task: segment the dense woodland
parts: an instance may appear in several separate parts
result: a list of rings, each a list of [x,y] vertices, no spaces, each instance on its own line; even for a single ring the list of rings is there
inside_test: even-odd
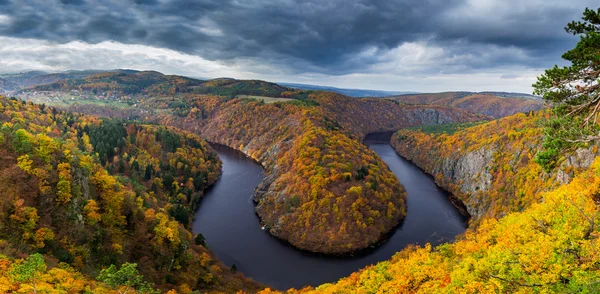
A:
[[[51,272],[37,278],[66,284],[60,287],[74,287],[73,294],[87,287],[92,290],[96,287],[117,289],[120,285],[98,284],[83,282],[70,285],[71,280],[83,280],[82,272],[87,278],[95,277],[110,266],[130,262],[138,265],[140,275],[154,287],[165,290],[208,289],[220,290],[233,289],[255,289],[258,285],[232,273],[221,265],[204,246],[203,238],[193,236],[188,229],[196,204],[204,189],[220,176],[220,162],[214,151],[197,136],[178,130],[68,113],[55,109],[0,97],[0,158],[0,193],[3,197],[0,202],[0,267],[15,269],[11,265],[27,254],[41,253]],[[0,271],[0,288],[12,290],[31,291],[32,282],[11,283],[6,271]]]
[[[541,191],[553,189],[559,184],[555,174],[547,174],[534,160],[536,151],[542,143],[541,120],[546,119],[549,112],[523,114],[487,123],[480,123],[489,117],[446,106],[412,105],[381,99],[352,99],[338,94],[323,92],[308,93],[302,100],[268,103],[259,100],[234,98],[227,94],[223,96],[186,93],[162,96],[159,91],[154,98],[141,97],[136,108],[116,108],[81,105],[71,110],[119,118],[135,118],[142,121],[175,127],[199,134],[210,141],[221,143],[242,151],[262,164],[266,171],[266,178],[258,187],[255,199],[259,216],[270,233],[302,249],[330,253],[352,252],[376,243],[405,216],[404,193],[396,178],[376,155],[359,141],[368,133],[429,124],[477,122],[474,126],[452,125],[439,132],[426,132],[440,129],[430,127],[406,129],[395,135],[393,143],[400,153],[408,156],[416,150],[412,159],[427,170],[441,164],[436,159],[459,157],[469,152],[489,148],[492,154],[491,180],[485,193],[461,193],[460,183],[435,175],[439,183],[450,190],[471,209],[473,228],[470,234],[476,234],[491,221],[513,213],[525,212],[542,197]],[[157,156],[149,151],[147,157],[127,147],[132,129],[156,128],[138,124],[122,128],[123,121],[108,120],[86,130],[100,164],[111,173],[118,175],[121,171],[142,182],[146,179],[148,169],[172,170],[147,161]],[[359,287],[355,282],[381,288],[386,283],[399,283],[388,271],[400,266],[424,254],[435,255],[438,249],[427,247],[404,250],[393,260],[365,270],[365,278],[358,273],[336,285],[322,286],[319,290],[345,291],[345,287]],[[171,202],[169,217],[184,224],[188,223],[192,201],[202,194],[188,194]],[[202,175],[183,169],[184,178],[191,176],[186,186],[202,189],[195,178]],[[498,289],[510,289],[517,283],[499,274]],[[448,273],[455,265],[457,255],[451,255],[447,261]],[[129,139],[102,137],[102,133],[121,134]],[[178,176],[167,172],[160,178],[169,180]],[[227,285],[245,285],[239,287],[253,287],[234,280]],[[174,192],[163,186],[163,193],[171,196]],[[575,171],[564,169],[568,177],[574,177]],[[171,137],[156,131],[155,138]],[[136,146],[145,146],[135,135]],[[421,288],[422,284],[414,282],[411,287]],[[153,182],[144,188],[154,190]],[[163,147],[173,151],[169,143]],[[118,151],[107,146],[118,146]],[[136,154],[135,165],[131,154]],[[380,279],[379,274],[389,278]]]
[[[550,192],[542,192],[537,189],[531,190],[532,185],[541,184],[544,189],[552,190],[554,179],[549,177],[545,183],[530,182],[544,172],[534,161],[536,147],[541,141],[539,121],[548,115],[547,111],[533,114],[523,114],[450,132],[433,134],[416,129],[399,132],[395,139],[402,137],[411,144],[419,144],[427,140],[441,152],[455,152],[459,150],[476,150],[486,144],[501,146],[494,159],[498,166],[490,187],[501,189],[506,181],[505,172],[513,172],[513,177],[519,178],[505,195],[511,195],[515,191],[522,191],[533,198],[522,197],[517,200],[497,194],[508,210],[489,209],[490,214],[480,220],[477,226],[454,243],[438,246],[411,247],[403,250],[390,260],[371,266],[335,283],[290,292],[313,292],[336,293],[354,291],[375,292],[383,290],[406,292],[529,292],[542,289],[555,292],[594,292],[599,290],[597,281],[600,277],[597,262],[600,258],[596,249],[598,233],[598,195],[600,191],[600,163],[596,162],[590,169],[574,174],[573,182]],[[156,137],[168,138],[168,129],[74,115],[56,111],[57,120],[52,119],[53,109],[12,100],[3,99],[3,141],[7,147],[4,156],[12,156],[9,178],[16,176],[27,179],[27,173],[18,165],[28,168],[26,157],[18,161],[21,156],[29,155],[33,167],[44,163],[44,149],[36,140],[30,153],[19,153],[28,150],[27,145],[15,144],[14,136],[23,136],[4,131],[7,125],[25,122],[38,117],[47,123],[39,121],[26,129],[28,133],[38,135],[33,131],[43,126],[49,138],[69,138],[69,117],[72,117],[74,131],[84,133],[74,144],[79,151],[70,153],[86,158],[118,183],[119,168],[127,175],[135,164],[131,154],[136,153],[134,161],[148,165],[138,148],[151,152],[151,148],[130,147],[131,137],[119,143],[118,137],[136,130],[135,142],[143,146],[143,134],[152,134]],[[34,222],[31,240],[15,234],[4,237],[0,267],[6,270],[0,276],[2,289],[31,289],[31,283],[23,282],[15,283],[16,269],[29,263],[20,252],[43,252],[46,259],[36,278],[38,289],[60,289],[77,293],[91,288],[100,293],[112,293],[116,288],[109,283],[93,279],[86,266],[79,268],[76,263],[63,262],[54,255],[53,243],[61,239],[55,224],[41,226],[43,218]],[[314,118],[316,107],[304,107],[304,114],[297,111],[300,106],[268,104],[237,99],[224,102],[238,105],[225,107],[231,111],[237,107],[247,112],[257,108],[266,113],[263,118],[254,116],[245,123],[254,122],[258,125],[273,125],[277,129],[295,126],[309,131],[304,136],[304,146],[279,138],[291,148],[311,149],[311,142],[321,142],[319,135],[330,128],[333,133],[338,126],[322,119],[323,129],[309,124],[318,122]],[[92,136],[102,136],[103,129],[112,131],[106,133],[115,134],[116,144],[124,146],[124,151],[114,150],[110,161],[107,150],[104,163],[100,152],[93,154],[86,153],[85,148],[93,149]],[[25,219],[42,208],[36,204],[42,194],[20,204],[16,202],[4,204],[9,209],[5,216],[14,224],[20,216]],[[58,192],[60,179],[65,169],[56,162],[55,181],[47,181],[51,189],[56,189],[50,202],[59,208],[66,194]],[[215,111],[223,107],[218,97],[207,100],[206,108]],[[19,188],[34,187],[37,191],[44,182],[31,175],[28,184]],[[103,226],[105,210],[103,199],[98,198],[100,219],[96,225]],[[166,143],[153,150],[173,150],[177,144]],[[27,249],[17,249],[11,238],[19,239]],[[212,270],[219,268],[217,281],[229,272],[213,265]],[[24,208],[19,216],[11,217],[17,204]],[[76,189],[72,189],[69,205],[78,199]],[[96,216],[92,214],[84,217],[83,226]],[[305,115],[313,119],[304,118],[306,126],[295,123]],[[512,152],[520,149],[523,156],[515,159]],[[234,288],[240,286],[235,279],[226,284]],[[140,264],[140,274],[151,280],[152,274],[143,272]],[[181,228],[185,228],[174,217],[166,216]],[[218,123],[237,122],[230,115],[228,120],[223,119]],[[271,151],[266,149],[256,154],[256,159]],[[180,285],[177,291],[185,293],[188,286]],[[171,139],[156,139],[146,143],[167,141]],[[351,177],[350,182],[357,181],[358,172]],[[259,137],[257,142],[268,140],[268,136]],[[237,147],[249,153],[253,148]],[[88,129],[79,125],[88,120]],[[209,121],[203,128],[214,128]],[[298,210],[291,204],[284,209]],[[70,141],[65,139],[62,144],[60,150]],[[77,165],[70,163],[72,174]],[[53,126],[61,118],[67,121]],[[269,118],[274,119],[268,124],[262,124]],[[167,236],[162,245],[170,244]],[[161,193],[173,195],[162,188]],[[544,198],[543,203],[532,200]],[[128,186],[121,184],[122,189],[128,190]],[[285,157],[281,157],[281,164],[285,164]],[[32,195],[18,191],[19,195]],[[155,235],[147,242],[154,242]],[[125,151],[131,158],[125,159]],[[84,212],[96,210],[90,207]],[[23,227],[18,234],[25,232]]]

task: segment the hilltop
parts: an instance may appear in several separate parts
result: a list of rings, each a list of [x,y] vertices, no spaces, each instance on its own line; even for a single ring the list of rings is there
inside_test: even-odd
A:
[[[115,70],[111,71],[91,70],[85,70],[79,71],[71,70],[73,71],[68,71],[56,73],[49,73],[41,71],[29,71],[18,73],[0,74],[0,79],[4,79],[12,83],[15,86],[11,88],[4,88],[4,92],[13,92],[18,90],[40,85],[49,84],[62,80],[69,79],[78,79],[105,72],[136,72],[131,70]]]
[[[313,90],[334,92],[340,94],[352,97],[384,97],[398,95],[413,94],[417,94],[417,92],[405,91],[394,91],[374,90],[356,89],[340,88],[328,86],[311,85],[307,84],[289,83],[283,83],[279,82],[278,84],[286,87],[303,90]]]
[[[21,89],[15,94],[22,97],[38,96],[42,97],[50,92],[54,94],[58,93],[65,97],[85,97],[97,99],[130,100],[132,96],[140,97],[161,96],[172,96],[185,93],[221,95],[232,98],[241,95],[292,98],[302,99],[298,91],[272,83],[256,80],[239,80],[222,78],[210,80],[203,80],[173,75],[167,75],[154,71],[115,70],[102,72],[96,71],[78,71],[25,77],[21,79],[13,78],[11,83],[20,87],[13,90]]]
[[[429,104],[451,106],[461,108],[474,113],[478,113],[497,118],[508,116],[521,112],[526,112],[539,110],[546,107],[543,100],[538,97],[527,94],[518,93],[496,92],[446,92],[444,93],[416,94],[412,95],[403,95],[388,98],[404,103],[411,104]]]

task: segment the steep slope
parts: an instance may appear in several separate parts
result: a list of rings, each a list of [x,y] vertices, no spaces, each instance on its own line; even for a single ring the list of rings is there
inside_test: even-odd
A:
[[[203,189],[215,181],[220,173],[220,163],[215,152],[197,136],[169,128],[134,124],[62,112],[55,109],[0,97],[0,224],[0,254],[15,257],[34,252],[44,253],[51,265],[63,262],[89,276],[97,275],[99,270],[112,264],[131,262],[138,263],[142,274],[162,290],[177,287],[209,290],[258,289],[258,285],[224,268],[207,249],[197,243],[187,229],[197,201],[203,194]]]
[[[542,143],[543,134],[539,122],[548,116],[548,112],[539,112],[530,115],[520,114],[464,129],[452,134],[436,134],[423,132],[419,130],[402,130],[395,134],[391,142],[399,154],[414,162],[423,169],[434,176],[438,184],[450,191],[464,203],[475,222],[487,217],[499,218],[511,212],[518,211],[540,200],[539,196],[541,191],[545,191],[563,183],[577,171],[588,167],[597,153],[597,148],[581,149],[570,156],[558,170],[550,174],[545,173],[533,160]]]
[[[529,95],[520,95],[511,93],[491,92],[474,93],[468,92],[446,92],[444,93],[404,95],[390,98],[396,101],[409,104],[431,104],[457,107],[474,113],[478,113],[498,118],[512,115],[521,112],[525,112],[536,111],[544,108],[544,102],[536,97]]]
[[[562,186],[551,192],[541,193],[537,198],[545,200],[527,207],[523,212],[514,212],[499,220],[489,219],[483,222],[476,231],[469,232],[455,243],[442,245],[435,248],[429,246],[408,248],[398,253],[391,259],[366,268],[333,284],[325,284],[314,289],[292,290],[288,293],[596,293],[600,291],[600,267],[600,253],[597,248],[597,241],[600,236],[600,197],[600,161],[598,158],[588,170],[578,175],[570,184]],[[267,290],[260,293],[274,293]]]

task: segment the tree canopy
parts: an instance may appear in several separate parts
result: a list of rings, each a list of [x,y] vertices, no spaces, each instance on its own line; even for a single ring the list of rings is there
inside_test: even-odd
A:
[[[562,55],[562,58],[570,62],[569,66],[560,67],[556,66],[545,71],[543,75],[538,78],[537,82],[533,85],[535,89],[534,94],[542,95],[544,99],[552,103],[554,107],[554,116],[546,125],[546,139],[544,143],[544,150],[538,154],[536,161],[549,170],[556,166],[560,152],[570,147],[600,139],[599,117],[600,107],[600,11],[586,8],[583,16],[583,21],[573,21],[565,28],[568,33],[575,35],[580,35],[580,39],[576,46]]]
[[[43,274],[46,270],[46,265],[43,258],[41,254],[35,253],[26,258],[22,263],[13,265],[10,270],[9,273],[14,280],[18,282],[30,284],[32,287],[34,293],[37,293],[36,281],[42,273]]]
[[[132,289],[138,290],[143,293],[153,293],[155,292],[150,284],[144,281],[144,277],[138,272],[136,263],[124,263],[119,270],[113,265],[106,269],[102,270],[97,279],[104,282],[114,288],[119,288],[119,293],[126,293]]]

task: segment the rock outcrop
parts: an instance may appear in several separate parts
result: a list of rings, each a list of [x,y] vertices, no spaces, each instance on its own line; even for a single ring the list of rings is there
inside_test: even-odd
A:
[[[486,217],[499,218],[512,211],[520,211],[525,207],[540,200],[539,193],[570,181],[577,172],[589,167],[598,153],[597,148],[579,149],[567,156],[560,167],[550,174],[546,173],[533,160],[542,143],[543,135],[538,123],[540,116],[529,116],[522,113],[513,116],[462,130],[452,135],[423,133],[417,130],[401,130],[393,136],[391,143],[400,155],[410,160],[433,176],[439,185],[452,193],[463,202],[475,223]]]

